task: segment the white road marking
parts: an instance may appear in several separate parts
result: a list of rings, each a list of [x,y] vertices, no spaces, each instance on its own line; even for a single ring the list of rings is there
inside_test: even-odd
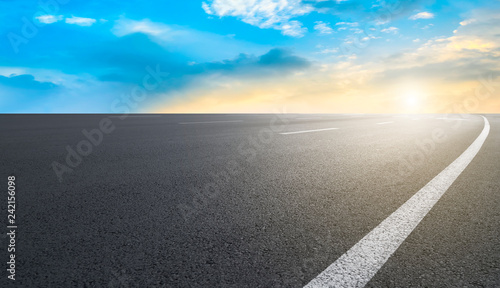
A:
[[[474,158],[477,154],[488,136],[490,129],[490,124],[484,116],[484,127],[481,133],[477,138],[460,156],[393,213],[319,275],[307,284],[304,288],[329,287],[364,287],[392,255],[443,195]]]
[[[298,120],[310,120],[323,119],[320,117],[311,117],[307,118],[295,118]]]
[[[196,124],[206,124],[223,123],[234,123],[243,122],[243,120],[229,120],[227,121],[211,121],[193,122],[183,122],[177,123],[181,125]]]
[[[308,130],[301,131],[289,132],[280,133],[281,135],[285,135],[298,134],[304,133],[319,132],[321,131],[336,130],[340,128],[327,128],[325,129]]]
[[[381,125],[395,123],[391,121],[387,122],[376,123],[378,124],[376,125]]]

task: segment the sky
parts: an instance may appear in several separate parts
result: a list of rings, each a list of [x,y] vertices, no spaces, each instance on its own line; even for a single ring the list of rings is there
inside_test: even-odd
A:
[[[420,0],[407,1],[309,0],[218,0],[162,1],[0,0],[0,113],[272,113],[278,111],[293,113],[500,113],[500,1],[442,1]]]

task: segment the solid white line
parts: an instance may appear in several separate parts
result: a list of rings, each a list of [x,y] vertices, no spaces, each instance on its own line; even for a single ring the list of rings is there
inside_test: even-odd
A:
[[[177,123],[181,125],[196,124],[205,124],[222,123],[230,123],[243,122],[243,120],[231,120],[229,121],[212,121],[194,122],[183,122]]]
[[[395,123],[393,122],[380,122],[382,123],[377,123],[377,125],[381,125]]]
[[[481,133],[473,143],[459,157],[405,203],[332,264],[324,271],[305,286],[306,288],[319,287],[364,287],[415,228],[473,159],[480,150],[490,131],[489,121],[484,117],[484,127]]]
[[[300,131],[291,132],[279,133],[282,135],[286,135],[297,134],[304,133],[319,132],[321,131],[336,130],[340,128],[327,128],[325,129],[308,130]]]

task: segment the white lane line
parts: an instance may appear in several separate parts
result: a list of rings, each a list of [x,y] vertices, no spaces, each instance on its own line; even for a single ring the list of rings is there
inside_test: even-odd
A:
[[[468,165],[480,150],[490,131],[490,125],[487,119],[482,116],[484,120],[484,127],[481,133],[473,143],[454,161],[399,208],[332,264],[324,271],[305,286],[306,288],[329,287],[364,287],[385,263],[404,241]]]
[[[193,122],[183,122],[177,123],[181,125],[198,124],[206,124],[223,123],[234,123],[243,122],[243,120],[229,120],[227,121],[211,121]]]
[[[391,121],[387,122],[383,122],[377,123],[377,125],[381,125],[395,123]]]
[[[336,130],[340,128],[327,128],[325,129],[308,130],[301,131],[289,132],[279,133],[282,135],[286,135],[299,134],[304,133],[319,132],[321,131]]]
[[[311,120],[322,119],[324,118],[318,117],[310,117],[308,118],[295,118],[298,120]]]

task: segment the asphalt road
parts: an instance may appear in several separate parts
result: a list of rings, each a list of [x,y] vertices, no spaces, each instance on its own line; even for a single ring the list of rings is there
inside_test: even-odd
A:
[[[16,175],[16,281],[8,280],[7,263],[2,271],[1,287],[304,287],[360,241],[467,150],[486,127],[481,115],[460,116],[456,115],[312,115],[278,114],[274,115],[134,115],[123,119],[110,115],[0,115],[0,179],[7,188],[7,176]],[[366,287],[500,287],[500,115],[484,115],[491,126],[486,140],[475,157],[398,248],[366,283]],[[7,262],[7,191],[3,190],[1,248],[2,262]]]

